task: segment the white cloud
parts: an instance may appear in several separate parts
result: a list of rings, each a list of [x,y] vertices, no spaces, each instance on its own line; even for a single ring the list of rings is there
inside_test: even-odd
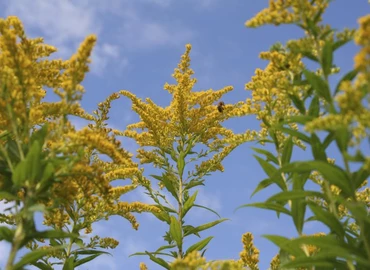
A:
[[[127,67],[128,67],[129,63],[128,59],[125,57],[121,57],[120,54],[119,47],[108,43],[104,43],[100,46],[98,41],[98,45],[94,49],[92,53],[92,61],[91,70],[94,74],[98,75],[102,75],[106,69],[110,62],[114,62],[115,66],[115,70],[120,72]]]
[[[220,211],[222,207],[220,197],[217,192],[209,193],[210,192],[205,192],[204,189],[200,189],[197,196],[196,203],[197,204],[211,208],[211,209],[216,211]]]
[[[179,25],[173,24],[164,24],[156,22],[146,22],[137,16],[132,16],[123,24],[122,31],[122,38],[124,46],[129,49],[144,49],[161,46],[176,46],[183,45],[190,42],[194,35],[194,32],[190,30]]]

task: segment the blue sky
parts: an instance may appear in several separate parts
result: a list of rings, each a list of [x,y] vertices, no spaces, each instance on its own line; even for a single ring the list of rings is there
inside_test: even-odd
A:
[[[28,35],[32,37],[41,36],[45,38],[45,42],[60,48],[57,57],[68,58],[76,49],[85,36],[92,33],[97,34],[98,42],[93,54],[93,63],[84,83],[86,90],[82,103],[83,107],[90,112],[111,93],[123,89],[129,90],[141,98],[149,97],[161,106],[167,106],[171,96],[162,88],[166,82],[173,82],[171,75],[185,49],[185,43],[192,43],[192,67],[198,80],[195,90],[218,89],[228,85],[234,85],[234,90],[222,99],[227,103],[244,100],[250,95],[243,87],[249,81],[256,68],[263,68],[267,63],[257,58],[259,52],[267,50],[273,43],[299,37],[304,34],[297,27],[291,26],[274,27],[270,26],[250,30],[244,26],[245,21],[268,5],[268,1],[244,0],[225,1],[219,0],[78,0],[2,0],[0,4],[0,16],[16,15],[23,21]],[[209,235],[215,236],[206,253],[207,259],[226,259],[237,258],[242,248],[241,237],[244,232],[252,232],[255,237],[255,244],[261,251],[260,269],[267,269],[270,261],[277,251],[275,246],[263,238],[261,234],[279,234],[287,236],[296,236],[292,220],[282,216],[279,220],[274,213],[246,207],[234,213],[235,208],[242,204],[263,201],[277,189],[272,188],[249,198],[256,185],[266,177],[252,155],[251,144],[245,144],[233,152],[224,162],[225,172],[214,174],[206,180],[206,186],[200,191],[198,203],[211,207],[230,220],[202,234],[203,238]],[[150,270],[161,269],[144,257],[127,257],[132,253],[145,250],[152,251],[164,244],[162,237],[167,227],[148,213],[137,216],[141,224],[139,231],[134,231],[126,220],[115,216],[107,222],[101,222],[94,226],[95,231],[102,236],[116,237],[121,243],[112,253],[113,257],[103,256],[81,269],[137,269],[141,261],[147,262]],[[370,13],[369,1],[361,0],[352,1],[338,0],[333,2],[324,17],[325,21],[339,29],[346,27],[357,27],[357,17]],[[130,109],[130,102],[123,98],[113,103],[109,124],[123,130],[127,124],[136,122],[137,117]],[[355,45],[347,45],[335,55],[335,63],[346,71],[352,68],[352,58],[356,50]],[[250,117],[230,121],[225,124],[236,132],[257,128],[256,121]],[[211,221],[218,217],[206,212],[195,211],[189,221],[196,225]],[[0,267],[4,264],[8,254],[8,245],[0,243]],[[130,201],[137,200],[147,201],[144,195],[138,191],[123,198]],[[311,224],[306,226],[306,234],[324,230],[321,226]],[[309,158],[310,154],[295,149],[294,159]],[[136,146],[132,141],[124,140],[124,147],[135,152]],[[83,123],[75,120],[77,126]]]

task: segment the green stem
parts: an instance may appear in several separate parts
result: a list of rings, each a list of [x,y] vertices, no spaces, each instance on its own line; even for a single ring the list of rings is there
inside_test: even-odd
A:
[[[17,226],[12,244],[10,253],[6,266],[5,270],[13,270],[14,263],[17,253],[19,250],[21,246],[21,244],[25,237],[25,234],[23,220],[21,217],[21,221],[19,225]]]

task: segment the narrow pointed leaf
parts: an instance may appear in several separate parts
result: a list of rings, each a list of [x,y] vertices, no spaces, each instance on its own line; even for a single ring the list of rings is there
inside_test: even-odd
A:
[[[208,237],[204,239],[189,247],[186,252],[185,256],[192,252],[193,251],[200,251],[205,248],[212,239],[213,237],[211,236],[209,237]]]

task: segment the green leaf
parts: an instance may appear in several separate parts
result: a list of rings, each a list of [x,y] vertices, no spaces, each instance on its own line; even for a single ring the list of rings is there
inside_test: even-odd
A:
[[[297,115],[293,116],[286,117],[286,118],[283,122],[279,123],[282,124],[296,123],[304,125],[305,124],[308,122],[312,121],[314,118],[314,117],[307,115]],[[281,124],[280,127],[278,128],[284,127]]]
[[[284,180],[281,175],[276,174],[277,170],[278,172],[277,168],[276,168],[268,162],[256,155],[253,156],[257,159],[257,160],[262,168],[265,172],[282,190],[286,190],[287,188],[285,183]]]
[[[200,205],[196,204],[195,204],[192,206],[205,209],[213,213],[219,217],[220,218],[222,217],[215,211],[210,208]]]
[[[279,161],[278,160],[273,154],[266,150],[258,148],[251,147],[251,149],[252,149],[256,152],[260,154],[262,154],[266,156],[267,160],[267,161],[271,161],[275,163],[277,165],[279,165]]]
[[[317,92],[318,96],[323,98],[330,104],[332,103],[332,99],[329,87],[326,81],[325,81],[319,76],[312,72],[308,70],[304,70],[303,72],[309,82]]]
[[[150,253],[148,252],[144,252],[151,258],[149,259],[161,266],[165,268],[166,269],[170,269],[170,265],[164,260],[160,258],[154,256]]]
[[[293,220],[294,223],[298,233],[302,234],[304,223],[304,219],[306,211],[306,197],[302,198],[291,199],[291,213]],[[295,174],[293,174],[293,188],[292,192],[294,193],[299,192],[306,192],[303,190],[306,179],[300,179],[301,175]]]
[[[154,253],[158,253],[163,250],[170,249],[176,247],[176,245],[165,245],[167,246],[163,246],[157,249]]]
[[[319,61],[319,60],[312,52],[308,51],[300,51],[301,54],[305,57],[313,61],[318,63]]]
[[[195,179],[192,180],[186,184],[184,190],[188,190],[196,186],[200,186],[200,185],[204,186],[204,180],[193,180]]]
[[[158,218],[158,219],[167,223],[170,224],[170,221],[171,223],[170,217],[168,213],[164,211],[162,211],[158,213],[156,212],[151,212],[152,214]]]
[[[364,165],[360,169],[352,174],[352,178],[354,183],[354,189],[357,190],[364,182],[370,176],[370,172],[367,167],[368,166]]]
[[[88,262],[103,254],[104,253],[99,253],[101,254],[97,254],[91,255],[82,259],[76,261],[74,265],[75,267],[78,266],[79,266]]]
[[[251,198],[258,192],[263,189],[264,189],[274,183],[274,181],[272,179],[268,178],[266,179],[265,179],[259,182],[258,186],[256,188],[252,193],[250,197]]]
[[[213,237],[211,236],[209,237],[208,237],[200,241],[193,245],[188,248],[185,254],[185,256],[192,252],[193,251],[200,251],[205,248],[212,239]]]
[[[319,97],[315,95],[312,99],[311,102],[310,107],[309,105],[308,115],[314,117],[318,117],[320,112],[320,102]]]
[[[263,235],[263,237],[269,240],[282,249],[286,251],[290,254],[296,257],[306,256],[305,255],[305,254],[299,245],[295,244],[291,239],[281,236],[275,235]]]
[[[288,134],[301,140],[307,143],[310,143],[310,137],[298,131],[292,129],[281,127],[277,128],[284,133]]]
[[[167,176],[163,174],[162,176],[153,175],[149,175],[161,181],[169,192],[171,193],[174,198],[178,201],[178,196],[172,181]]]
[[[40,174],[41,170],[41,160],[40,158],[41,154],[42,146],[38,140],[35,140],[32,144],[32,145],[29,152],[28,152],[25,160],[27,165],[26,168],[27,175],[29,179],[30,180],[34,183],[37,178]]]
[[[78,255],[88,255],[97,254],[101,254],[112,255],[108,252],[105,252],[105,251],[90,249],[92,250],[82,250],[74,251],[73,253],[77,254]]]
[[[65,262],[63,266],[63,269],[61,270],[74,270],[74,257],[69,257]]]
[[[333,51],[337,50],[338,49],[352,40],[353,39],[349,39],[347,40],[340,40],[336,41],[333,45]]]
[[[331,41],[330,40],[326,40],[322,50],[321,61],[323,72],[325,77],[327,77],[330,75],[332,66],[333,64],[333,45]]]
[[[187,236],[193,234],[198,233],[202,231],[206,230],[215,226],[227,220],[229,220],[225,218],[214,221],[196,227],[191,230],[190,230],[184,235]]]
[[[355,69],[353,70],[352,70],[344,75],[338,83],[335,89],[334,95],[335,95],[339,92],[341,83],[344,81],[352,81],[357,75],[359,71]]]
[[[306,114],[306,110],[304,104],[304,103],[298,96],[294,94],[294,95],[289,94],[289,97],[293,103],[300,112],[300,113],[304,115]]]
[[[311,147],[313,156],[315,160],[327,161],[327,157],[326,154],[325,149],[321,143],[319,137],[314,133],[312,133],[311,138]]]
[[[183,152],[180,152],[180,154],[177,161],[177,167],[179,175],[182,176],[184,170],[185,164],[185,157]]]
[[[261,203],[257,203],[245,204],[238,207],[235,211],[241,208],[248,207],[253,207],[265,209],[272,210],[277,212],[282,213],[289,215],[291,215],[290,211],[281,205],[276,203],[267,202],[263,202]]]
[[[68,233],[61,230],[45,230],[47,231],[42,231],[34,233],[32,236],[32,237],[37,238],[51,239],[58,238],[65,238],[76,237],[79,235],[72,233]]]
[[[346,127],[340,127],[336,129],[336,143],[340,151],[343,153],[347,152],[348,147],[351,137],[351,135]]]
[[[173,216],[171,216],[170,219],[171,219],[170,228],[170,232],[172,239],[176,242],[178,246],[181,246],[182,244],[182,230],[181,225],[177,219]]]
[[[315,216],[316,220],[320,221],[330,228],[330,230],[336,233],[339,237],[344,237],[345,232],[340,221],[337,219],[333,213],[326,211],[321,207],[314,203],[309,203],[309,206],[311,210]]]
[[[13,239],[15,231],[7,227],[3,226],[1,226],[0,229],[0,241],[5,240],[6,240],[6,241],[11,243]]]
[[[319,267],[324,267],[320,269],[347,269],[345,265],[341,265],[329,258],[325,257],[318,257],[316,254],[315,256],[305,257],[296,258],[296,259],[290,262],[282,264],[281,267],[284,269],[288,268],[295,269],[300,268],[311,267],[309,268],[315,267],[315,269],[319,269]]]
[[[335,138],[336,136],[335,131],[330,131],[326,138],[324,140],[322,144],[322,147],[325,149],[329,148],[328,147]]]
[[[43,171],[43,173],[40,182],[37,184],[36,189],[40,192],[41,192],[49,187],[53,184],[53,181],[51,179],[55,171],[54,165],[50,162],[48,162]]]
[[[26,169],[27,169],[27,165],[26,160],[23,160],[17,164],[12,175],[12,180],[14,184],[16,187],[20,187],[24,184],[27,179],[28,181],[28,177]]]
[[[275,202],[286,201],[299,199],[303,199],[307,197],[315,197],[320,198],[325,200],[326,198],[325,194],[315,191],[293,190],[291,191],[283,191],[276,194],[267,199],[266,202],[270,203]]]
[[[59,247],[55,247],[46,249],[40,249],[34,250],[24,255],[13,267],[14,270],[22,270],[25,265],[34,263],[35,262],[43,257],[56,250],[63,248],[63,246]]]
[[[354,195],[354,191],[351,185],[351,181],[346,173],[339,167],[335,165],[322,161],[311,161],[307,162],[294,162],[286,165],[279,170],[282,172],[299,172],[301,173],[316,170],[322,174],[323,176],[330,184],[338,186],[346,195],[353,197]]]
[[[49,265],[45,263],[41,262],[34,262],[36,263],[32,263],[32,265],[37,267],[38,269],[45,270],[54,270],[52,269],[54,268]]]
[[[196,191],[192,196],[188,198],[184,204],[183,209],[183,216],[184,218],[186,214],[191,208],[193,206],[197,196],[198,191]]]
[[[5,200],[10,201],[19,199],[18,198],[18,197],[8,192],[4,191],[0,191],[0,200]]]
[[[284,165],[290,162],[291,156],[292,156],[293,146],[292,136],[290,136],[286,141],[283,149],[282,158],[282,165]]]

